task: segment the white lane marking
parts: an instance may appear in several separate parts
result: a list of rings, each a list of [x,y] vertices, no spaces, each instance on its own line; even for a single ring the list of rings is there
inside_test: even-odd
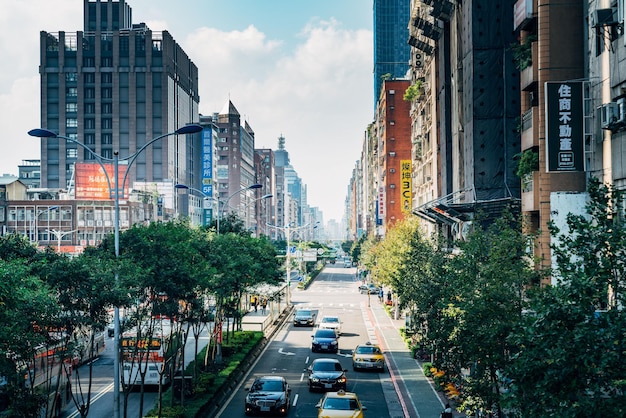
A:
[[[113,389],[113,382],[101,390],[98,394],[97,394],[90,399],[90,405],[91,405],[96,401],[109,392]],[[67,418],[75,418],[79,416],[80,416],[79,411],[77,410],[68,416]]]
[[[278,352],[281,354],[291,356],[296,354],[292,352],[284,352],[282,347],[280,348],[279,348]]]
[[[296,394],[294,397],[294,400],[292,404],[293,407],[296,407],[299,395],[300,394]]]

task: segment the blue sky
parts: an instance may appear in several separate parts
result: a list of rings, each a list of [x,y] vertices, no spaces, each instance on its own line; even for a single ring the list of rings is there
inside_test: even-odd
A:
[[[285,137],[292,164],[308,188],[308,203],[323,210],[325,219],[341,219],[349,180],[361,151],[364,134],[373,117],[372,59],[372,0],[129,0],[135,23],[145,22],[153,31],[168,30],[199,68],[200,112],[206,115],[221,111],[229,98],[255,131],[256,148],[276,148],[279,135]],[[22,160],[40,158],[39,143],[26,135],[27,130],[39,126],[39,32],[43,30],[51,32],[83,30],[83,0],[0,0],[0,109],[0,132],[4,147],[0,157],[0,173],[17,174],[17,166]]]

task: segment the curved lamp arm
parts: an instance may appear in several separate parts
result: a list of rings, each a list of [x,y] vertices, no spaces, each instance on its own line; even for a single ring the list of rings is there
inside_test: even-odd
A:
[[[78,145],[89,152],[98,162],[102,168],[106,177],[109,189],[112,193],[113,189],[111,183],[110,177],[104,165],[104,162],[118,163],[119,160],[103,157],[93,151],[93,150],[77,140],[69,137],[57,134],[49,130],[40,128],[38,129],[33,129],[28,132],[28,135],[35,137],[46,138],[60,138]],[[133,154],[122,160],[128,161],[127,168],[121,183],[122,193],[126,182],[129,169],[140,154],[149,146],[157,141],[166,137],[174,135],[191,134],[199,132],[204,128],[197,124],[190,124],[182,127],[173,132],[160,135],[152,139]],[[119,193],[120,185],[115,184],[117,189],[116,193]]]
[[[107,162],[113,163],[114,159],[105,158],[94,152],[93,150],[77,140],[69,137],[57,134],[49,130],[45,129],[38,129],[40,128],[28,131],[28,135],[35,137],[44,138],[50,138],[63,139],[78,145],[89,152],[98,162],[102,169],[104,173],[105,177],[107,181],[110,194],[112,193],[112,187],[110,177],[104,165],[105,160]]]

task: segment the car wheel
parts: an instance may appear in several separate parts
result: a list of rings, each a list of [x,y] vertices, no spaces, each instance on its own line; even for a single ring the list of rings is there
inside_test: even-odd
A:
[[[357,368],[353,363],[352,367],[353,371],[357,371]]]

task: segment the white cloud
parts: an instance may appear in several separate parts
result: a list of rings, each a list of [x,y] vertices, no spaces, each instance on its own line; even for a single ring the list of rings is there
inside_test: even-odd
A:
[[[373,115],[372,82],[372,32],[365,30],[351,31],[343,29],[336,20],[312,21],[298,35],[296,48],[287,50],[286,45],[294,40],[270,39],[253,24],[240,31],[222,31],[205,27],[198,28],[187,34],[172,34],[199,69],[200,112],[207,115],[221,110],[229,98],[255,131],[256,146],[276,149],[278,135],[284,134],[292,164],[308,187],[309,205],[321,207],[327,218],[341,218],[349,178],[360,151],[363,134]],[[62,28],[72,31],[82,27],[82,3],[75,0],[54,0],[54,7],[49,7],[49,0],[13,0],[10,13],[0,14],[0,55],[0,123],[2,127],[3,151],[0,155],[0,173],[17,173],[17,165],[22,159],[39,159],[39,141],[26,135],[28,130],[39,126],[39,34],[40,30],[57,31]],[[146,21],[153,31],[167,29],[168,25],[164,20]]]

